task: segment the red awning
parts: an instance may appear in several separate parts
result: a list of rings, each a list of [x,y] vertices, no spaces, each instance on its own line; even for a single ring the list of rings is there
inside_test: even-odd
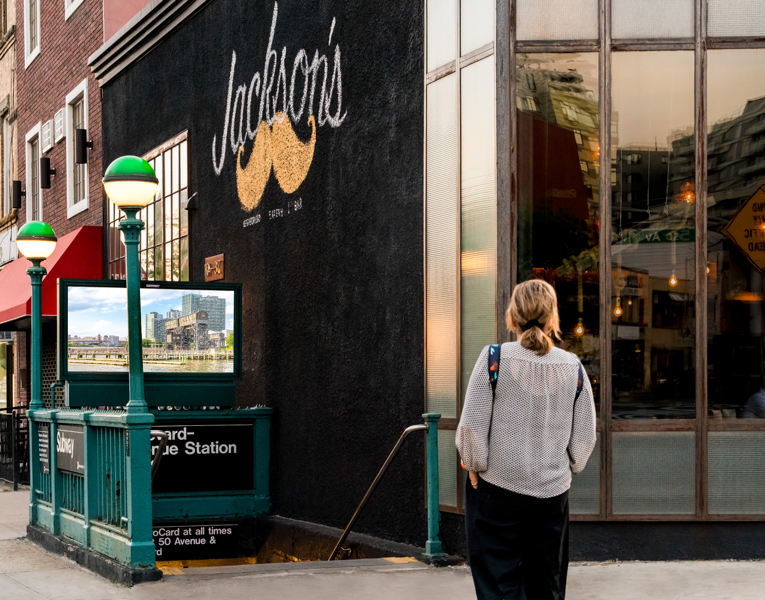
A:
[[[42,284],[42,317],[57,317],[57,279],[103,279],[103,265],[102,226],[84,226],[58,240],[55,252],[41,264],[49,271]],[[31,315],[31,283],[26,271],[33,264],[24,258],[20,258],[0,269],[0,330],[28,329]]]

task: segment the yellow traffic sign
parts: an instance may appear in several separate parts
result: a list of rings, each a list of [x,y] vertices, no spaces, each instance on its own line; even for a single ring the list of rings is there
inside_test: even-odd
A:
[[[733,218],[722,229],[722,233],[727,236],[760,271],[765,271],[765,186],[758,189],[742,206]]]

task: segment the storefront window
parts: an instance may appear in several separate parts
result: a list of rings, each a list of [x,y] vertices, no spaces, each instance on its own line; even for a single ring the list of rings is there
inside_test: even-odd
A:
[[[143,156],[154,168],[159,184],[154,201],[137,215],[145,224],[139,248],[142,280],[189,281],[188,213],[185,207],[188,197],[188,144],[185,132]],[[124,216],[113,204],[109,203],[109,278],[116,279],[125,279],[125,249],[117,225]]]
[[[612,83],[612,247],[612,417],[617,418],[695,418],[695,248],[694,61],[692,52],[614,53]]]
[[[709,51],[708,60],[708,196],[707,267],[708,295],[707,310],[708,326],[708,406],[710,419],[765,419],[764,363],[765,293],[765,190],[761,189],[765,182],[765,49]]]
[[[517,57],[518,199],[518,275],[520,282],[535,277],[545,279],[557,289],[564,347],[579,356],[592,382],[596,399],[600,380],[598,235],[600,202],[598,187],[600,151],[599,141],[598,54],[522,54]]]

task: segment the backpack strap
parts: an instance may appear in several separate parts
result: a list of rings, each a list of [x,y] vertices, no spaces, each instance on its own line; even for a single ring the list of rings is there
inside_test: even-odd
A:
[[[488,355],[488,369],[489,381],[491,385],[493,398],[495,393],[498,379],[500,359],[501,345],[499,344],[491,344]]]
[[[579,397],[583,389],[584,381],[584,377],[583,368],[581,363],[579,360],[578,365],[578,381],[575,399],[575,403]]]

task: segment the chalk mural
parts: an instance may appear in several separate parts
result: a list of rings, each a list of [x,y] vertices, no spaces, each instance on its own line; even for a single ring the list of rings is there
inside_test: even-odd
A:
[[[298,190],[308,174],[312,164],[317,140],[317,130],[324,127],[339,128],[347,118],[347,110],[343,113],[342,94],[341,53],[339,44],[335,44],[331,76],[329,58],[316,49],[310,62],[305,48],[298,50],[292,63],[291,76],[288,84],[287,45],[281,49],[281,58],[273,47],[278,15],[278,3],[275,2],[263,72],[255,72],[249,82],[242,83],[235,88],[237,57],[235,50],[232,54],[225,115],[222,136],[213,136],[212,147],[213,168],[217,176],[222,174],[228,152],[235,155],[237,190],[242,208],[250,212],[258,207],[273,171],[276,181],[284,193],[291,194]],[[301,140],[293,127],[302,120],[310,127],[311,132],[309,140]],[[331,48],[336,21],[333,17],[327,44]],[[257,118],[254,114],[253,98],[259,99]],[[252,141],[248,162],[244,163],[247,146]],[[318,106],[316,100],[318,90]]]

